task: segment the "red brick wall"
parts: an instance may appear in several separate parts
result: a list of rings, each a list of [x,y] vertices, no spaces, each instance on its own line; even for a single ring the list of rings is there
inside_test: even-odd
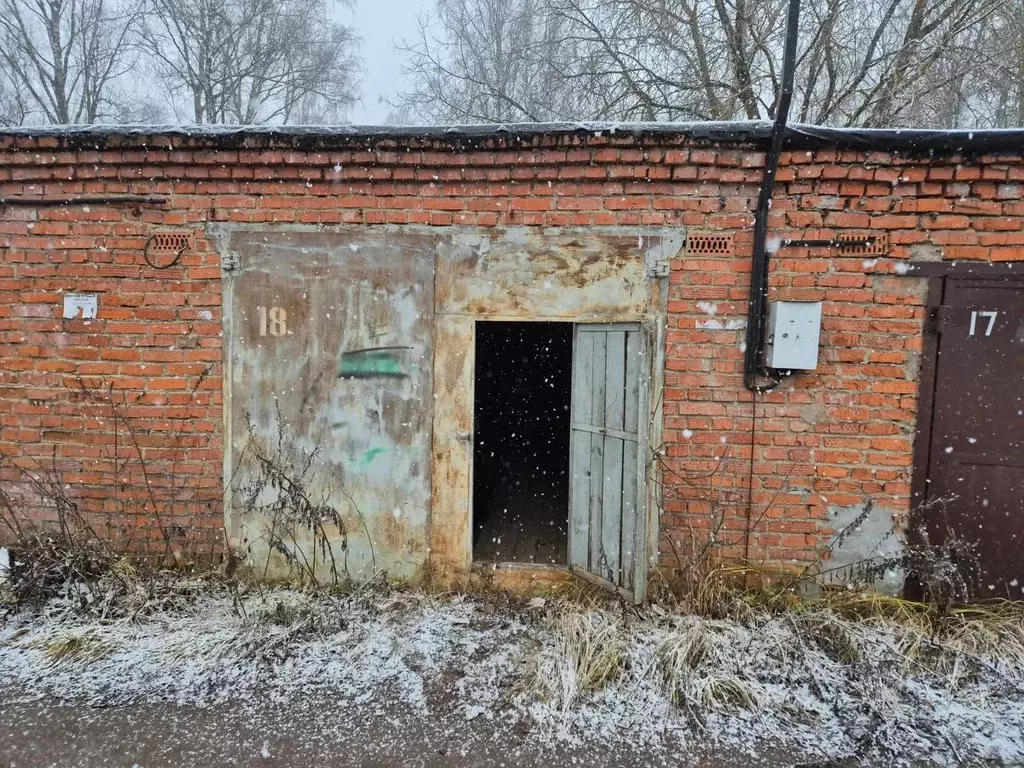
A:
[[[921,279],[896,276],[898,263],[910,260],[1024,260],[1024,164],[1019,157],[909,159],[878,153],[822,151],[783,154],[770,222],[773,237],[828,239],[843,234],[886,233],[890,245],[883,256],[847,256],[835,248],[784,248],[772,258],[771,298],[824,301],[819,367],[814,373],[794,375],[775,391],[757,397],[756,407],[741,382],[743,329],[707,329],[708,321],[722,325],[745,316],[754,189],[745,187],[737,198],[706,199],[718,184],[694,188],[677,202],[690,210],[706,212],[698,228],[735,230],[736,258],[678,259],[672,273],[665,403],[665,438],[670,466],[684,476],[667,491],[665,527],[687,533],[725,525],[716,535],[736,555],[782,563],[813,560],[830,528],[828,508],[863,504],[868,499],[899,516],[909,511],[910,481],[923,333],[925,286]],[[723,179],[729,169],[697,168],[698,178]],[[710,162],[710,153],[694,151],[690,157]],[[665,541],[662,551],[669,561],[676,555]],[[752,433],[754,482],[750,484]],[[708,304],[715,304],[716,316],[707,315]]]
[[[167,197],[166,205],[10,206],[0,209],[0,358],[0,432],[6,482],[22,468],[56,465],[79,504],[112,514],[115,525],[144,540],[163,540],[159,528],[201,522],[203,547],[219,535],[222,445],[220,267],[202,228],[208,221],[499,226],[680,225],[692,232],[734,233],[733,256],[680,256],[672,265],[664,397],[665,489],[663,550],[668,565],[692,533],[725,525],[718,535],[732,553],[775,561],[806,560],[821,546],[830,507],[861,503],[867,498],[898,513],[908,508],[924,299],[922,280],[895,276],[895,263],[909,259],[1024,260],[1024,161],[1021,157],[909,158],[832,150],[784,154],[771,215],[773,237],[828,237],[842,233],[886,232],[891,246],[884,256],[847,256],[834,249],[781,249],[772,261],[772,298],[823,300],[825,313],[819,370],[793,377],[754,404],[740,376],[754,208],[764,154],[742,144],[697,144],[683,137],[604,136],[487,140],[454,147],[454,141],[114,136],[76,148],[74,139],[0,136],[0,192],[3,196],[152,195]],[[196,232],[195,245],[172,270],[156,271],[143,263],[140,255],[151,232],[170,227]],[[90,323],[60,319],[63,291],[99,293],[101,318]]]
[[[62,490],[100,532],[138,548],[195,552],[219,545],[221,489],[221,304],[219,259],[202,240],[174,268],[157,271],[140,264],[142,249],[154,228],[184,223],[184,212],[143,206],[102,205],[29,207],[0,205],[0,454],[0,481],[24,503],[37,502],[36,514],[46,521],[55,519],[54,495]],[[57,155],[16,149],[7,141],[0,165],[1,195],[62,196],[124,193],[126,185],[118,176],[139,174],[122,165],[130,156],[64,152]],[[63,292],[98,293],[100,311],[98,320],[62,320]],[[30,478],[50,487],[32,491]],[[11,534],[0,524],[0,537]]]

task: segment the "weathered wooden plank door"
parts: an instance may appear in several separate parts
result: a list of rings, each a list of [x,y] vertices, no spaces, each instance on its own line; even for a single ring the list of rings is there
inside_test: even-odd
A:
[[[576,324],[574,337],[570,476],[569,564],[574,570],[594,577],[638,600],[644,598],[646,570],[646,431],[648,356],[640,324]]]

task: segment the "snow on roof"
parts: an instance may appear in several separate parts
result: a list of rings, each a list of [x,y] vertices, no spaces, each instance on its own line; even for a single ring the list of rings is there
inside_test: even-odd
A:
[[[125,137],[176,136],[211,140],[212,144],[235,144],[251,137],[264,137],[302,145],[338,143],[349,145],[382,140],[437,140],[458,143],[507,138],[530,139],[547,136],[573,135],[584,136],[681,136],[716,142],[762,143],[771,135],[772,124],[768,121],[720,121],[716,122],[572,122],[481,124],[441,126],[287,125],[56,125],[0,128],[0,136],[37,138],[56,137],[79,143]],[[1021,153],[1024,148],[1024,129],[942,130],[907,128],[868,129],[862,128],[837,128],[791,123],[786,130],[786,147],[792,149],[835,148],[926,153],[931,152],[1004,152]]]

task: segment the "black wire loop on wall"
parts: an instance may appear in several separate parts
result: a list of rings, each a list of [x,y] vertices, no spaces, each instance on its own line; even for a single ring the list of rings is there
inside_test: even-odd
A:
[[[177,233],[155,232],[148,237],[143,251],[143,257],[147,264],[151,267],[159,270],[168,269],[175,266],[179,261],[184,251],[188,249],[189,243],[189,238],[187,234],[183,233]],[[160,250],[159,240],[177,240],[179,237],[182,241],[180,246],[176,250],[167,247],[167,251],[173,253],[173,257],[171,261],[165,264],[161,264],[155,263],[152,257],[151,249],[154,243],[158,243],[158,247],[152,250]]]

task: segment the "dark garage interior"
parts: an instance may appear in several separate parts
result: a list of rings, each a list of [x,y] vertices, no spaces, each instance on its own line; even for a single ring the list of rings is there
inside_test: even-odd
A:
[[[566,564],[567,558],[571,378],[573,324],[549,322],[478,322],[476,328],[473,491],[474,526],[473,551],[475,560],[548,564]]]

